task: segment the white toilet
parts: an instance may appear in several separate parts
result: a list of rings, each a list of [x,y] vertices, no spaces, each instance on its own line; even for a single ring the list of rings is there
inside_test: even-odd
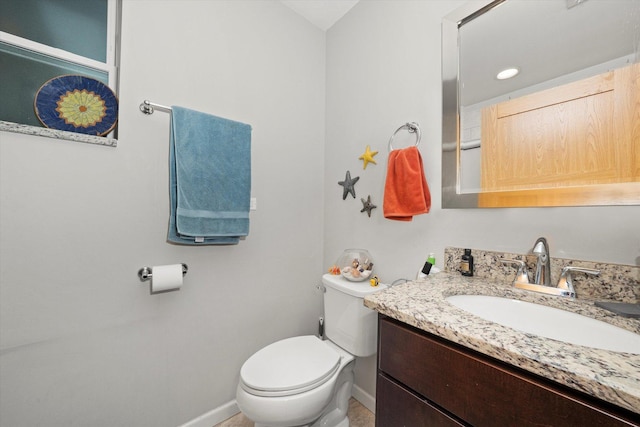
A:
[[[312,335],[289,338],[268,345],[251,356],[242,366],[236,396],[237,403],[241,411],[259,427],[290,427],[294,426],[327,427],[348,427],[347,409],[353,383],[355,356],[364,357],[373,355],[377,349],[377,314],[363,305],[363,296],[385,289],[386,285],[370,286],[369,281],[351,282],[340,276],[326,274],[321,278],[325,287],[324,300],[324,320],[326,340],[322,340]]]

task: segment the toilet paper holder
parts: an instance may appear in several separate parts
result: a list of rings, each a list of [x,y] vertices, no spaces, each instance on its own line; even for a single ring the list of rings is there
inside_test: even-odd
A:
[[[142,282],[146,281],[151,280],[153,275],[151,267],[142,267],[138,272],[138,276]],[[187,264],[183,263],[182,264],[182,273],[183,277],[187,274],[188,270],[188,268]]]

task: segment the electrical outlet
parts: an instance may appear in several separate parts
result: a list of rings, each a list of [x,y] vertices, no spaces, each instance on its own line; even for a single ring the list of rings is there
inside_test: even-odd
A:
[[[253,211],[257,210],[257,198],[250,198],[250,210]]]

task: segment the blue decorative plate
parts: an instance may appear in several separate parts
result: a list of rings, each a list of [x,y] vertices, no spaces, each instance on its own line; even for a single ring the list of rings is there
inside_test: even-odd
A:
[[[118,116],[118,101],[113,91],[100,81],[91,78],[78,75],[63,75],[51,79],[42,85],[36,94],[34,102],[35,113],[42,124],[46,127],[59,130],[102,136],[108,134],[115,126]]]

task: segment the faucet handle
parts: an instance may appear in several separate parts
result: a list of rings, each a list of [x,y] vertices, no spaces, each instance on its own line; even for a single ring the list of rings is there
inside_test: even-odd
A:
[[[600,270],[571,266],[565,266],[562,270],[558,284],[557,288],[563,289],[568,291],[575,296],[575,292],[572,281],[572,272],[581,272],[587,274],[596,276],[600,274]]]
[[[518,270],[516,274],[516,278],[514,279],[514,283],[518,282],[519,283],[526,283],[526,284],[530,283],[529,280],[528,274],[526,270],[526,266],[525,262],[521,260],[511,259],[506,259],[502,258],[504,259],[499,259],[500,262],[504,264],[514,264],[518,266]]]

